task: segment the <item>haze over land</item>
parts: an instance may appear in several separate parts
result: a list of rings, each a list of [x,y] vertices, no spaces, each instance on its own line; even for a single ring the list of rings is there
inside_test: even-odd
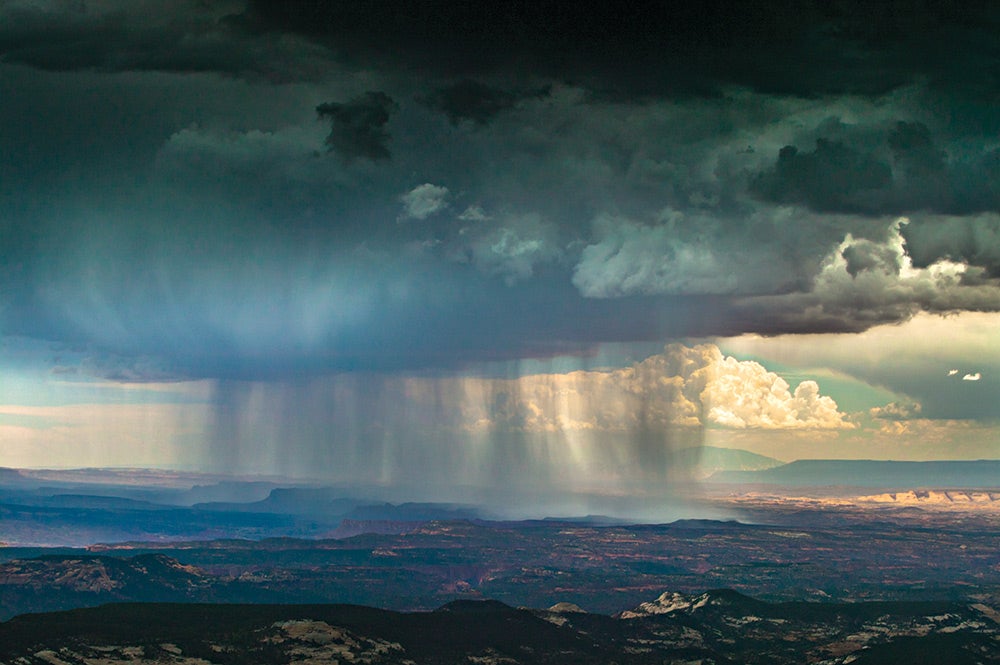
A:
[[[138,467],[288,477],[377,488],[399,500],[537,501],[541,513],[586,493],[669,507],[699,497],[698,480],[676,456],[699,446],[741,449],[779,459],[977,460],[1000,457],[1000,98],[1000,16],[991,2],[889,8],[878,3],[646,3],[598,8],[553,1],[488,4],[234,0],[220,3],[11,0],[0,8],[0,189],[0,467]]]

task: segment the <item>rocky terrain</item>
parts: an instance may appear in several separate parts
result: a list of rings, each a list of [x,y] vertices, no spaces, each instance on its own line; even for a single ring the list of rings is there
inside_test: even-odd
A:
[[[981,604],[939,603],[764,603],[725,589],[694,595],[670,592],[615,617],[584,612],[569,603],[543,610],[516,609],[495,601],[455,601],[430,612],[402,613],[349,605],[287,605],[119,604],[52,614],[23,615],[0,625],[0,663],[7,665],[100,665],[169,663],[195,665],[250,663],[290,663],[451,664],[620,663],[749,664],[948,663],[952,665],[1000,663],[1000,629],[995,608]]]
[[[950,490],[910,490],[898,492],[889,492],[859,497],[858,501],[865,502],[900,505],[911,505],[927,507],[941,507],[946,508],[955,507],[966,509],[974,507],[1000,510],[1000,491]]]
[[[512,606],[546,607],[563,600],[590,611],[609,615],[647,602],[667,589],[693,595],[707,588],[729,588],[766,601],[816,601],[829,602],[937,600],[992,604],[1000,597],[1000,515],[992,510],[944,511],[915,506],[873,504],[871,509],[801,501],[775,503],[765,498],[744,497],[745,509],[758,524],[692,519],[659,525],[594,524],[548,520],[511,522],[457,520],[410,523],[405,533],[365,533],[346,538],[188,541],[171,543],[120,543],[81,550],[25,548],[0,548],[0,621],[25,612],[53,611],[113,602],[350,603],[399,610],[429,610],[456,599],[495,599]]]
[[[118,600],[171,601],[213,600],[213,587],[218,585],[218,579],[193,566],[185,565],[165,555],[153,553],[124,558],[87,555],[47,555],[0,564],[0,603],[5,617],[14,613],[33,612],[91,606]]]

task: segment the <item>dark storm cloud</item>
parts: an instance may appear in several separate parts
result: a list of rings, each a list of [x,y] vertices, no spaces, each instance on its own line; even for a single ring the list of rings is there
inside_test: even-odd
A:
[[[859,213],[869,215],[898,215],[921,211],[949,214],[966,214],[987,211],[1000,211],[1000,174],[995,167],[996,151],[956,144],[954,156],[936,143],[930,129],[921,122],[899,120],[878,131],[881,136],[872,141],[872,128],[857,127],[842,129],[838,138],[820,136],[811,150],[801,149],[795,145],[787,145],[779,150],[773,166],[756,174],[750,184],[750,191],[760,199],[776,203],[797,203],[821,212]]]
[[[255,378],[350,370],[441,369],[490,360],[588,353],[599,343],[756,332],[851,330],[906,318],[919,310],[996,309],[998,167],[1000,119],[991,98],[993,10],[983,5],[891,12],[877,3],[645,2],[599,6],[551,1],[510,3],[276,2],[178,4],[106,0],[97,4],[21,3],[0,7],[0,125],[19,129],[0,133],[0,320],[3,332],[80,343],[103,353],[156,358],[178,375]],[[972,265],[944,282],[921,270],[943,257]],[[890,230],[904,212],[912,217],[900,240]],[[974,64],[986,84],[956,71]],[[316,154],[323,145],[340,160]]]
[[[514,82],[507,91],[535,89],[537,79],[583,86],[599,96],[625,99],[718,94],[726,86],[743,86],[766,93],[811,96],[838,94],[876,95],[917,82],[994,101],[1000,68],[1000,12],[992,2],[945,3],[915,0],[895,3],[795,1],[759,2],[641,0],[627,5],[518,0],[501,3],[459,3],[448,0],[405,4],[392,0],[260,0],[215,2],[139,2],[82,0],[78,3],[10,2],[0,9],[0,52],[6,61],[64,72],[89,68],[104,70],[214,71],[282,82],[324,79],[334,61],[353,67],[420,74],[453,85],[464,79],[481,80],[496,77]],[[481,101],[488,107],[506,104],[502,96]]]
[[[11,3],[0,10],[0,55],[7,63],[18,63],[49,71],[72,71],[86,69],[117,71],[221,72],[226,74],[260,76],[274,82],[315,78],[325,49],[292,40],[262,39],[235,28],[226,16],[240,8],[240,3],[226,2],[213,4],[188,1],[171,3],[127,2],[82,2],[76,3]]]
[[[529,90],[507,90],[493,87],[471,79],[464,79],[456,83],[435,90],[423,100],[428,105],[444,113],[453,125],[457,125],[465,119],[484,126],[497,115],[516,106],[521,100],[545,98],[552,91],[550,86]]]
[[[635,95],[716,94],[720,84],[744,85],[769,93],[811,95],[849,93],[878,94],[920,78],[945,87],[972,86],[991,96],[996,90],[980,79],[997,77],[1000,47],[995,39],[1000,19],[994,2],[941,3],[933,2],[878,3],[864,2],[733,2],[718,0],[696,3],[650,0],[628,3],[570,3],[554,0],[489,3],[457,3],[444,0],[419,3],[372,0],[365,2],[325,2],[321,0],[252,0],[240,20],[250,29],[298,33],[325,45],[346,60],[382,63],[449,77],[474,77],[498,73],[547,77],[582,84],[595,90]]]
[[[331,124],[331,131],[324,141],[330,151],[336,152],[345,159],[350,160],[361,158],[372,160],[390,159],[391,154],[388,147],[390,136],[386,127],[392,114],[398,111],[399,105],[384,92],[369,91],[344,103],[332,102],[324,103],[316,107],[316,112],[321,119],[328,119]]]
[[[933,300],[933,283],[895,290],[880,247],[858,245],[864,233],[884,246],[886,221],[816,213],[797,206],[772,207],[746,198],[745,174],[763,167],[764,151],[746,151],[749,140],[778,145],[794,138],[813,106],[758,95],[677,103],[626,104],[588,100],[576,89],[557,87],[546,100],[526,100],[479,128],[452,127],[443,116],[418,103],[403,104],[384,126],[367,122],[367,96],[344,91],[336,108],[341,131],[371,138],[370,129],[392,128],[392,160],[322,160],[313,155],[325,132],[302,100],[332,98],[327,90],[286,88],[280,113],[270,102],[253,115],[269,84],[228,81],[212,84],[238,103],[191,125],[192,111],[213,100],[211,88],[163,92],[148,120],[145,106],[123,117],[158,123],[155,134],[91,121],[105,116],[105,97],[130,99],[131,95],[103,95],[56,126],[95,128],[90,134],[68,131],[46,148],[45,169],[77,155],[80,165],[40,198],[12,190],[7,202],[46,201],[37,218],[36,243],[18,252],[27,271],[21,298],[2,313],[3,331],[86,344],[96,352],[158,357],[174,375],[249,379],[304,376],[344,370],[445,370],[492,360],[588,354],[598,344],[739,333],[862,329],[875,323],[904,319],[923,307],[962,306],[954,291]],[[428,184],[448,190],[448,207],[415,223],[399,224],[400,196]],[[813,289],[814,278],[848,232],[859,236],[846,252],[858,283],[845,268],[829,288]],[[142,180],[106,180],[105,160],[122,156],[145,169]],[[142,77],[115,75],[101,89],[147,92]],[[39,114],[31,100],[18,99],[19,107],[0,110],[20,123]],[[868,291],[862,281],[884,274],[883,302],[858,299]],[[129,155],[134,139],[144,135],[151,152]],[[11,208],[22,229],[30,220]],[[388,87],[394,100],[413,97]]]
[[[134,381],[150,363],[129,363],[127,357],[152,356],[161,360],[146,380],[161,380],[166,375],[265,379],[315,375],[333,371],[376,371],[456,369],[475,362],[586,353],[595,345],[608,340],[657,340],[696,330],[706,333],[715,327],[714,300],[630,298],[599,300],[581,298],[564,275],[523,275],[533,264],[505,254],[483,259],[483,265],[439,261],[430,251],[372,250],[316,238],[307,246],[296,245],[277,230],[246,224],[239,229],[206,216],[186,223],[169,217],[133,230],[91,220],[84,233],[69,228],[63,240],[52,239],[29,260],[35,268],[28,298],[0,313],[4,333],[63,340],[84,346],[95,356],[118,357]],[[128,217],[126,210],[108,217]]]
[[[933,179],[939,177],[946,169],[947,155],[933,144],[929,129],[921,123],[900,121],[888,132],[887,143],[892,151],[894,160],[904,177],[908,179]]]
[[[985,268],[991,277],[1000,277],[1000,214],[983,214],[967,217],[949,217],[917,216],[902,231],[905,238],[908,251],[916,266],[925,266],[942,259],[964,262]]]
[[[866,242],[861,242],[846,246],[841,253],[846,263],[845,268],[848,274],[855,278],[864,271],[871,271],[879,269],[888,269],[890,273],[898,274],[901,267],[901,257],[890,248],[876,243]]]
[[[805,152],[790,144],[780,150],[773,169],[759,175],[753,183],[752,190],[764,199],[780,203],[803,203],[814,209],[822,211],[856,212],[870,209],[872,197],[892,183],[892,172],[888,164],[851,148],[839,142],[821,138],[817,140],[814,150]]]

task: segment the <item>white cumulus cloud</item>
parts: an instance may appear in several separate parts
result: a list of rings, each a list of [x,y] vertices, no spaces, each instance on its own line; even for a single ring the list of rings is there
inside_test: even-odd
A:
[[[804,380],[793,390],[784,379],[757,363],[724,356],[716,345],[706,344],[689,347],[671,343],[660,353],[628,367],[607,371],[580,371],[563,374],[531,375],[490,384],[493,400],[473,400],[465,421],[473,426],[540,432],[581,430],[598,431],[624,431],[709,426],[738,429],[848,429],[853,427],[831,397],[821,395],[816,381]]]
[[[410,219],[423,220],[435,214],[448,207],[447,199],[449,192],[447,187],[435,185],[430,183],[423,183],[400,197],[404,210],[401,219]]]
[[[811,380],[802,381],[793,391],[784,379],[754,361],[739,361],[731,357],[722,358],[720,353],[715,363],[716,377],[707,387],[702,400],[708,407],[708,423],[732,428],[795,429],[838,429],[851,427],[831,397],[820,395],[818,383]]]

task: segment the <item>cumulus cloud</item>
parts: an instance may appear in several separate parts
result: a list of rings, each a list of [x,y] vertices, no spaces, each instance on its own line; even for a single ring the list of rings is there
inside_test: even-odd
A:
[[[761,311],[780,328],[790,331],[860,331],[881,323],[905,321],[920,311],[944,313],[962,310],[1000,311],[1000,289],[995,279],[988,279],[983,270],[949,260],[940,260],[922,268],[915,267],[907,252],[901,229],[909,220],[902,218],[894,222],[885,240],[873,240],[847,235],[837,248],[828,254],[808,291],[744,299],[742,305],[748,316],[757,316]]]
[[[831,397],[820,395],[818,383],[811,380],[802,381],[793,391],[785,380],[754,361],[738,361],[731,357],[715,360],[717,376],[708,387],[704,400],[709,404],[708,419],[710,423],[733,428],[794,429],[843,429],[852,427]]]
[[[818,384],[810,380],[803,381],[793,390],[785,380],[754,361],[741,361],[723,355],[717,346],[708,344],[691,347],[671,343],[664,351],[631,366],[611,371],[579,371],[566,374],[529,375],[501,384],[497,394],[502,396],[492,411],[487,409],[466,414],[469,426],[509,428],[528,431],[629,431],[644,428],[660,429],[709,426],[730,429],[846,429],[853,427],[831,398],[820,394]]]
[[[921,313],[906,321],[873,327],[861,333],[766,336],[750,335],[725,340],[721,346],[734,353],[796,366],[827,367],[878,389],[881,394],[872,397],[872,404],[913,401],[920,404],[923,417],[934,419],[973,419],[992,422],[996,420],[996,377],[1000,371],[1000,337],[995,333],[1000,327],[1000,312],[962,312],[945,316]],[[982,377],[979,383],[965,384],[970,390],[962,390],[960,384],[963,374],[978,371]],[[860,385],[859,395],[869,390]]]
[[[918,402],[910,400],[904,400],[902,401],[894,401],[879,407],[874,407],[869,410],[869,414],[872,418],[884,420],[910,420],[922,417],[922,405]]]
[[[632,366],[610,371],[580,371],[563,374],[530,375],[491,384],[498,398],[481,411],[467,414],[467,422],[474,427],[544,432],[549,431],[575,431],[624,432],[642,429],[664,430],[674,427],[700,427],[702,423],[699,400],[710,371],[703,348],[691,349],[678,345],[663,354],[654,356]]]
[[[585,297],[616,297],[638,294],[682,294],[689,293],[730,294],[738,291],[740,285],[737,276],[709,242],[686,243],[678,239],[667,225],[648,226],[625,222],[617,224],[598,242],[585,247],[574,270],[573,283]]]
[[[832,231],[828,224],[818,220],[808,235],[803,233],[803,224],[813,219],[790,210],[764,212],[756,211],[740,214],[717,211],[679,210],[668,208],[659,211],[652,221],[646,223],[603,214],[594,221],[596,239],[582,249],[571,280],[584,297],[609,298],[638,295],[746,295],[785,292],[802,283],[804,275],[815,269],[826,250],[825,241]]]
[[[392,114],[398,111],[399,106],[389,95],[380,91],[369,91],[346,102],[327,102],[316,107],[316,112],[321,119],[328,119],[331,124],[331,131],[324,141],[330,151],[336,152],[347,161],[362,158],[375,161],[389,159],[391,155],[387,145],[390,137],[386,127]]]
[[[447,252],[453,261],[472,264],[482,273],[502,277],[509,285],[532,277],[539,266],[558,260],[562,253],[558,240],[556,227],[536,213],[507,215],[488,225],[482,224],[487,218],[475,219],[478,214],[473,215],[474,226],[462,227]]]
[[[423,220],[443,210],[448,207],[447,199],[449,192],[448,187],[440,186],[429,183],[424,183],[404,194],[400,199],[403,204],[403,219],[410,219]]]
[[[846,243],[841,252],[841,256],[844,260],[844,267],[848,274],[853,278],[866,271],[886,271],[898,274],[902,267],[903,254],[899,252],[897,247],[883,243],[862,239],[853,240],[849,243]]]
[[[948,372],[948,377],[955,377],[963,381],[969,381],[973,382],[982,380],[982,372],[969,372],[962,374],[959,378],[960,370],[956,369],[953,369]]]

